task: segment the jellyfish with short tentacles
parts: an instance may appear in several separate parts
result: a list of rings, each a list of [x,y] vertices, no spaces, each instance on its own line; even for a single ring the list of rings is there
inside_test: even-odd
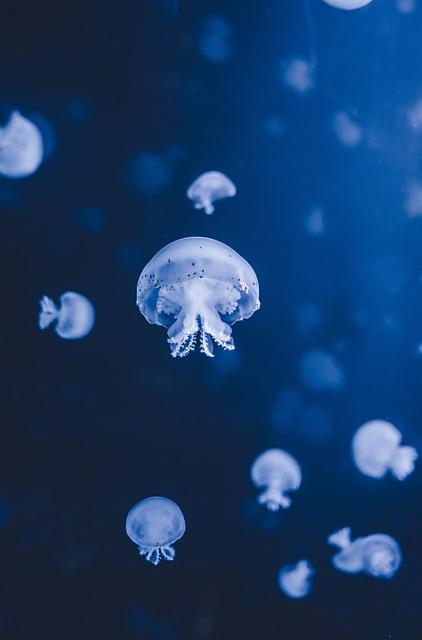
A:
[[[60,338],[67,339],[79,339],[86,336],[92,329],[95,321],[95,312],[92,303],[84,296],[78,293],[72,292],[67,292],[60,297],[60,305],[58,308],[50,297],[45,296],[40,300],[41,310],[39,314],[39,328],[46,329],[54,322],[56,322],[55,331]]]
[[[356,431],[352,441],[352,453],[355,464],[362,473],[374,478],[383,478],[389,470],[398,480],[403,480],[413,472],[418,454],[415,448],[408,446],[400,446],[402,436],[399,430],[391,423],[381,420],[374,420],[366,423]]]
[[[377,578],[391,579],[395,574],[401,565],[402,561],[402,555],[400,547],[396,541],[390,536],[383,534],[374,534],[364,537],[360,537],[351,542],[351,529],[346,527],[329,536],[328,543],[337,547],[341,550],[332,558],[333,565],[342,572],[353,574],[361,572]]]
[[[184,357],[194,350],[199,335],[200,351],[208,356],[213,357],[213,342],[224,349],[234,350],[231,325],[238,321],[249,318],[260,306],[259,297],[259,287],[257,277],[250,264],[231,248],[221,242],[209,238],[191,237],[172,242],[159,251],[144,268],[139,278],[137,288],[137,304],[140,311],[149,323],[166,327],[172,357]]]
[[[366,6],[372,2],[372,0],[322,0],[327,4],[333,7],[345,10],[352,10],[362,8]]]
[[[269,449],[258,456],[254,461],[251,468],[251,478],[254,485],[258,488],[265,487],[265,490],[258,498],[259,503],[265,505],[270,511],[277,511],[280,507],[285,508],[289,508],[291,503],[291,498],[285,494],[289,491],[298,490],[301,484],[302,476],[300,467],[294,458],[286,452],[280,449]]]
[[[126,521],[126,532],[129,537],[138,547],[140,555],[145,556],[146,560],[157,566],[162,558],[171,562],[175,557],[175,550],[172,545],[184,535],[186,527],[185,521],[182,511],[176,503],[168,498],[155,496],[144,499],[133,506],[129,512]]]
[[[8,122],[4,127],[0,127],[0,174],[10,178],[23,178],[29,176],[35,172],[42,162],[44,153],[42,136],[39,130],[33,122],[23,116],[17,111],[13,111]]]
[[[195,209],[204,209],[206,214],[212,214],[214,211],[214,202],[228,197],[232,197],[236,195],[236,188],[232,181],[225,175],[217,171],[210,171],[201,175],[192,183],[187,192],[187,197],[194,202]]]
[[[278,585],[282,592],[287,596],[294,599],[300,599],[307,596],[310,592],[312,588],[312,578],[314,573],[314,569],[311,563],[307,560],[301,560],[295,564],[287,565],[281,568],[278,574]]]

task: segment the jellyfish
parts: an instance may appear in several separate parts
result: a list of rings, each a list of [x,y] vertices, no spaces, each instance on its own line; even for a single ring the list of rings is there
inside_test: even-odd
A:
[[[228,246],[216,240],[199,237],[189,237],[174,241],[160,250],[143,269],[139,278],[137,288],[137,306],[148,322],[166,327],[172,357],[184,357],[194,350],[198,335],[200,351],[208,356],[213,357],[213,341],[223,349],[234,350],[231,325],[240,320],[249,318],[260,306],[258,281],[255,273],[249,263]]]
[[[225,175],[217,171],[210,171],[201,175],[192,183],[187,191],[187,197],[194,202],[195,209],[204,209],[206,214],[212,214],[214,210],[213,202],[221,199],[236,196],[236,188],[232,181]]]
[[[416,449],[410,446],[400,446],[402,436],[399,430],[391,423],[381,420],[374,420],[366,423],[357,430],[352,441],[352,454],[357,468],[364,474],[374,478],[383,478],[388,470],[399,480],[403,480],[413,472],[418,455]]]
[[[68,339],[78,339],[86,336],[92,330],[95,319],[95,313],[92,303],[84,296],[78,293],[72,292],[67,292],[60,296],[60,305],[58,308],[50,297],[45,296],[40,300],[41,310],[39,314],[39,328],[46,329],[52,322],[56,321],[55,331],[61,338]]]
[[[373,0],[322,0],[327,4],[333,7],[346,10],[352,10],[361,8],[367,6]]]
[[[278,584],[280,589],[287,596],[294,599],[299,599],[308,595],[312,588],[312,578],[314,573],[314,569],[311,563],[306,560],[301,560],[295,564],[287,565],[281,568],[278,574]]]
[[[288,491],[298,490],[301,484],[302,476],[300,467],[294,458],[288,453],[280,449],[269,449],[258,456],[254,461],[251,468],[251,478],[254,485],[258,488],[265,487],[264,491],[258,498],[258,502],[265,505],[270,511],[277,511],[280,507],[285,508],[290,507],[291,498],[285,494]]]
[[[279,69],[279,80],[286,86],[296,92],[304,95],[308,93],[313,89],[315,84],[314,75],[315,68],[312,63],[300,58],[294,58],[282,62]]]
[[[23,116],[17,111],[13,111],[8,122],[4,127],[0,127],[0,174],[12,178],[23,178],[32,174],[37,170],[41,163],[43,158],[43,142],[41,134],[39,130],[33,122]]]
[[[362,140],[363,135],[361,127],[355,122],[347,112],[340,111],[335,113],[333,120],[333,126],[334,132],[341,144],[347,147],[355,147],[359,145]]]
[[[146,560],[156,565],[163,559],[170,561],[175,559],[175,550],[172,545],[184,535],[186,527],[184,516],[178,505],[169,498],[155,496],[141,500],[132,507],[127,516],[126,523],[126,532],[128,536],[138,547],[140,555],[145,556]]]
[[[207,19],[202,27],[198,43],[198,48],[201,55],[212,62],[218,63],[223,62],[230,56],[232,49],[231,41],[232,35],[232,29],[229,23],[223,18],[216,16],[212,16]]]
[[[336,357],[326,350],[317,348],[306,352],[302,358],[299,365],[299,374],[303,384],[308,389],[315,392],[326,391],[335,391],[340,389],[344,386],[346,377],[345,372],[341,364],[337,361]]]
[[[351,574],[362,572],[374,577],[379,578],[389,579],[393,577],[399,568],[402,562],[402,555],[401,550],[397,542],[390,536],[383,534],[374,534],[364,537],[360,537],[351,542],[351,529],[346,527],[329,536],[328,543],[338,547],[341,550],[333,557],[332,561],[334,566],[341,571]]]

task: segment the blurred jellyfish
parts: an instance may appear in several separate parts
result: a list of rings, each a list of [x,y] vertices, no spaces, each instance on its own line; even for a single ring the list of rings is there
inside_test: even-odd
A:
[[[102,210],[95,208],[84,208],[75,212],[75,217],[77,222],[80,226],[88,231],[93,232],[99,231],[104,227],[105,223],[105,218],[104,213]]]
[[[299,599],[308,595],[312,588],[312,578],[314,573],[314,569],[310,562],[306,560],[301,560],[295,564],[287,565],[281,568],[278,574],[278,584],[280,589],[287,596],[294,599]]]
[[[144,268],[139,278],[137,288],[137,304],[140,311],[149,323],[166,327],[172,356],[184,357],[195,349],[198,333],[200,344],[200,351],[208,356],[213,356],[213,342],[225,349],[234,350],[231,325],[240,320],[249,318],[260,306],[258,281],[255,273],[249,263],[228,246],[216,240],[199,237],[190,237],[177,240],[167,245],[156,254]]]
[[[284,85],[297,92],[303,94],[309,93],[314,86],[314,66],[305,60],[298,58],[294,58],[283,62],[282,61],[279,72],[279,79]]]
[[[328,543],[337,547],[341,550],[332,558],[333,565],[342,572],[353,574],[361,572],[374,577],[389,579],[393,577],[401,565],[402,561],[402,555],[401,550],[397,542],[390,536],[383,534],[375,534],[364,537],[357,538],[355,541],[351,542],[351,529],[346,527],[329,536]]]
[[[171,561],[175,559],[175,550],[172,545],[184,535],[186,527],[183,513],[176,503],[168,498],[155,496],[141,500],[130,509],[126,521],[126,533],[133,542],[138,545],[140,555],[145,556],[146,560],[156,565],[163,559]]]
[[[34,173],[40,165],[43,159],[43,140],[40,132],[36,125],[30,120],[21,115],[18,111],[13,111],[8,122],[4,127],[0,127],[0,174],[12,178],[24,178]]]
[[[416,0],[396,0],[396,4],[398,9],[401,13],[408,14],[413,13],[416,7]]]
[[[232,36],[232,28],[226,20],[220,17],[212,16],[207,19],[204,24],[199,35],[198,48],[201,55],[210,61],[218,63],[223,62],[230,57],[232,50],[232,46],[231,42]]]
[[[420,182],[412,181],[407,186],[406,192],[405,209],[406,213],[410,218],[414,218],[422,216],[422,185]]]
[[[286,130],[286,126],[283,119],[278,115],[270,115],[264,119],[263,124],[264,131],[271,137],[275,139],[279,139],[285,134]]]
[[[295,314],[295,328],[302,336],[309,336],[314,331],[321,326],[323,322],[323,318],[321,310],[319,306],[312,302],[303,302],[296,307]]]
[[[363,7],[369,4],[373,0],[322,0],[327,4],[333,7],[341,9],[348,10],[358,9]]]
[[[399,430],[391,423],[381,420],[374,420],[366,423],[357,430],[352,441],[352,453],[355,464],[362,473],[374,478],[382,478],[389,470],[398,480],[403,480],[413,472],[418,455],[414,447],[406,446],[400,446],[402,436]]]
[[[298,490],[301,484],[302,476],[300,467],[294,458],[288,453],[280,449],[268,449],[257,457],[252,464],[250,473],[253,484],[258,488],[265,487],[265,491],[258,497],[258,502],[265,505],[270,511],[277,511],[280,507],[285,508],[290,507],[291,501],[290,497],[285,492]]]
[[[341,144],[348,147],[354,147],[360,144],[362,137],[362,129],[357,123],[352,120],[348,113],[340,111],[335,114],[333,120],[333,126],[334,132]]]
[[[325,230],[324,211],[321,207],[314,207],[306,214],[304,223],[306,231],[311,235],[317,236],[323,234]]]
[[[312,391],[338,390],[344,386],[345,382],[345,373],[343,368],[334,356],[329,352],[323,349],[314,349],[307,352],[302,358],[299,364],[299,374],[303,384],[306,388]]]
[[[156,153],[144,152],[140,152],[132,159],[129,171],[129,177],[134,189],[145,195],[156,195],[168,187],[171,181],[171,169],[166,159],[163,155]]]
[[[92,330],[95,319],[95,314],[93,306],[89,300],[83,295],[73,292],[67,292],[60,296],[60,305],[59,309],[50,298],[45,296],[40,300],[41,310],[39,314],[39,326],[42,330],[48,328],[52,322],[56,322],[55,331],[61,338],[68,339],[78,339],[86,336]]]
[[[217,171],[210,171],[199,176],[190,186],[187,192],[187,197],[193,201],[195,209],[204,209],[206,214],[212,214],[214,210],[213,202],[221,199],[236,196],[236,188],[232,181],[225,175]]]
[[[422,99],[418,99],[412,106],[408,108],[406,113],[407,119],[408,124],[411,129],[418,132],[422,130]]]

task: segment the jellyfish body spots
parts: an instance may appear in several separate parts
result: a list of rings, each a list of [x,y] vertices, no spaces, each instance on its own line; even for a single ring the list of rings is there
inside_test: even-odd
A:
[[[57,335],[64,339],[77,339],[85,337],[92,329],[95,321],[95,312],[92,303],[84,296],[78,293],[72,292],[67,292],[60,297],[60,305],[57,307],[51,298],[44,296],[40,301],[41,310],[38,317],[38,321],[40,329],[46,329],[54,322],[56,323],[55,328]]]
[[[208,215],[213,213],[214,209],[213,203],[218,200],[236,195],[236,188],[232,181],[225,175],[217,171],[210,171],[199,176],[190,186],[187,191],[187,197],[194,202],[195,209],[204,209]]]
[[[142,500],[133,506],[126,517],[126,532],[129,537],[138,547],[140,555],[145,556],[146,560],[156,565],[163,559],[171,561],[175,559],[175,550],[172,545],[183,536],[186,528],[185,520],[182,511],[174,501],[164,497],[153,496]]]
[[[400,446],[402,436],[399,430],[391,423],[381,420],[374,420],[366,423],[356,431],[352,441],[352,455],[356,466],[362,473],[374,478],[382,478],[389,470],[398,480],[403,480],[413,472],[418,455],[416,450],[409,446]]]
[[[345,10],[352,10],[362,8],[366,6],[372,2],[372,0],[322,0],[327,4],[333,7]]]
[[[137,304],[140,311],[149,323],[166,327],[172,356],[186,357],[195,348],[198,337],[201,352],[208,356],[213,356],[213,342],[225,349],[234,350],[231,325],[240,320],[249,318],[260,306],[258,281],[255,273],[247,261],[225,244],[209,238],[191,237],[174,241],[160,250],[144,268],[139,278],[137,288]]]
[[[21,115],[18,111],[13,111],[8,122],[4,127],[0,127],[0,174],[10,178],[24,178],[34,173],[38,168],[42,162],[44,153],[42,136],[36,125],[30,120]]]
[[[278,574],[278,585],[282,592],[287,596],[294,599],[299,599],[307,596],[310,592],[312,588],[312,578],[314,573],[314,569],[310,562],[306,560],[301,560],[295,564],[283,566]]]
[[[285,508],[290,507],[291,499],[286,493],[290,491],[298,490],[301,484],[302,476],[300,467],[296,460],[288,453],[280,449],[269,449],[258,456],[254,461],[251,467],[250,473],[253,484],[258,488],[266,487],[264,491],[258,498],[258,503],[265,505],[270,511],[277,511],[280,507]]]

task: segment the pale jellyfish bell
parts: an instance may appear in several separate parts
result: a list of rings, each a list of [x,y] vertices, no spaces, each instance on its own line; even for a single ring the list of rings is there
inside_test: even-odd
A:
[[[399,430],[391,423],[381,420],[374,420],[366,423],[356,431],[352,441],[352,454],[357,468],[364,474],[374,478],[382,478],[389,470],[398,480],[403,480],[413,472],[418,455],[414,447],[408,446],[400,446],[402,436]]]
[[[175,557],[175,550],[172,545],[184,535],[186,527],[184,516],[178,505],[169,498],[154,496],[142,500],[133,506],[127,515],[126,524],[126,532],[129,537],[138,547],[140,555],[145,556],[146,560],[157,566],[162,558],[171,562]]]
[[[283,566],[278,574],[278,585],[282,592],[287,596],[294,599],[300,599],[307,596],[310,592],[312,588],[312,580],[314,572],[314,568],[310,562],[306,560],[301,560],[295,564]]]
[[[60,298],[60,305],[56,306],[51,298],[44,296],[40,301],[41,310],[39,314],[39,328],[46,329],[54,322],[56,322],[55,329],[56,333],[62,338],[67,339],[78,339],[84,337],[92,330],[95,320],[95,312],[92,303],[84,296],[78,293],[72,292],[66,292]]]
[[[352,10],[362,8],[366,6],[372,2],[372,0],[322,0],[327,4],[333,7],[345,10]]]
[[[269,449],[258,456],[253,462],[250,473],[253,484],[258,488],[265,487],[265,490],[258,496],[258,503],[265,505],[270,511],[277,511],[280,507],[285,508],[290,507],[291,499],[286,493],[290,491],[298,490],[301,484],[302,476],[300,467],[296,461],[290,454],[283,450],[279,449]]]
[[[228,197],[232,197],[236,195],[236,188],[232,181],[227,176],[220,172],[216,171],[210,171],[201,175],[192,183],[187,191],[187,197],[194,202],[195,209],[204,209],[206,214],[212,214],[214,211],[214,202]]]
[[[8,121],[4,126],[0,127],[0,174],[10,178],[24,178],[34,173],[38,168],[42,161],[44,152],[42,136],[36,125],[30,120],[23,116],[17,111],[13,111]]]
[[[221,242],[209,238],[189,237],[174,241],[160,250],[143,269],[139,278],[137,288],[137,304],[140,311],[149,323],[166,327],[172,357],[184,357],[195,349],[197,337],[199,334],[200,351],[209,357],[213,355],[213,341],[223,349],[234,350],[231,325],[240,320],[247,319],[260,307],[259,296],[259,287],[257,277],[250,264],[231,248]]]

